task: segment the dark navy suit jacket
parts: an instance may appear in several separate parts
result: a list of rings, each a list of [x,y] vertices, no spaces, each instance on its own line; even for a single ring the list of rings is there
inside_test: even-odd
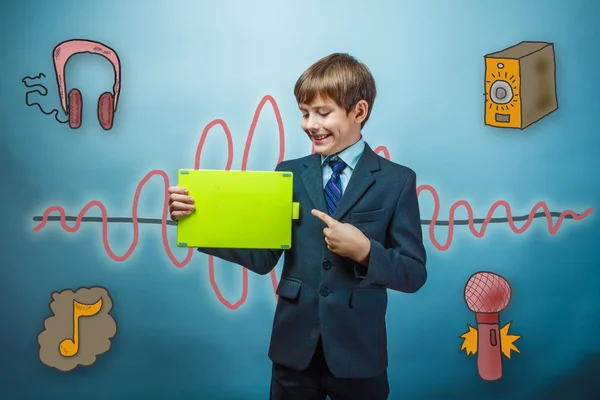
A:
[[[309,365],[320,335],[327,364],[333,375],[340,378],[368,378],[384,372],[388,364],[386,321],[387,289],[410,293],[418,291],[426,281],[426,253],[423,245],[416,185],[416,172],[377,155],[367,143],[333,216],[336,220],[354,225],[370,239],[371,249],[368,267],[328,250],[322,230],[326,225],[310,213],[312,207],[327,213],[322,182],[321,155],[315,154],[277,164],[276,171],[293,171],[293,200],[300,203],[300,218],[293,221],[291,250],[256,250],[199,248],[201,252],[241,265],[259,274],[269,274],[284,253],[284,264],[277,292],[279,297],[274,318],[269,354],[272,361],[300,371]]]

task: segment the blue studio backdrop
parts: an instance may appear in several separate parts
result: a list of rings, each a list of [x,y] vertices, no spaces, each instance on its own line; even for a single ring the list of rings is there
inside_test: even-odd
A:
[[[30,0],[5,2],[0,7],[1,180],[0,303],[0,397],[6,399],[110,398],[115,399],[268,399],[271,365],[267,353],[283,256],[273,275],[261,276],[246,272],[242,267],[175,246],[175,226],[166,223],[165,190],[177,181],[178,168],[273,170],[279,160],[308,156],[313,148],[300,126],[301,115],[292,92],[295,81],[310,64],[333,52],[347,52],[370,66],[379,91],[363,138],[381,155],[416,170],[424,240],[428,256],[428,283],[414,295],[389,291],[388,320],[390,399],[589,399],[599,395],[600,259],[597,240],[600,185],[598,117],[600,110],[598,1],[584,1],[379,1],[113,1],[91,2]],[[525,41],[553,43],[558,109],[522,130],[485,125],[485,56]],[[500,314],[503,341],[502,378],[494,382],[480,379],[473,347],[475,316],[465,301],[465,285],[473,273],[489,271],[511,283],[511,302]],[[60,293],[88,304],[93,296],[72,297],[81,287],[104,291],[117,332],[100,325],[92,329],[93,309],[57,307]],[[83,353],[86,336],[108,334],[91,357],[65,355],[64,338],[74,339],[74,325],[82,326],[79,339]],[[66,115],[59,95],[62,83],[67,104],[82,104],[80,120]],[[60,74],[54,69],[70,52],[75,52]],[[115,72],[118,76],[118,102],[114,114]],[[53,314],[67,323],[49,323]]]

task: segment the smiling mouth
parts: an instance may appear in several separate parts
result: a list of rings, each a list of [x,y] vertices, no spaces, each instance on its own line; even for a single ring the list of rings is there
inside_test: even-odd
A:
[[[311,138],[315,140],[322,140],[328,137],[329,136],[331,135],[329,134],[325,134],[323,135],[311,135]]]

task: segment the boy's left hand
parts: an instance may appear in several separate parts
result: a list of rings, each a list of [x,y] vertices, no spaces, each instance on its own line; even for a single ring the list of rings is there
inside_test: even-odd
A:
[[[327,226],[323,231],[328,249],[342,256],[348,257],[361,264],[366,265],[370,250],[370,240],[357,228],[351,224],[347,223],[342,223],[336,220],[327,214],[313,208],[311,214],[322,220]]]

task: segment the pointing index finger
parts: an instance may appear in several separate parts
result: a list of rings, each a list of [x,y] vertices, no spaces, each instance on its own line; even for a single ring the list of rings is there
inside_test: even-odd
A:
[[[320,219],[326,224],[330,227],[334,224],[338,222],[330,216],[326,214],[325,213],[315,209],[314,208],[311,212],[313,215]]]

